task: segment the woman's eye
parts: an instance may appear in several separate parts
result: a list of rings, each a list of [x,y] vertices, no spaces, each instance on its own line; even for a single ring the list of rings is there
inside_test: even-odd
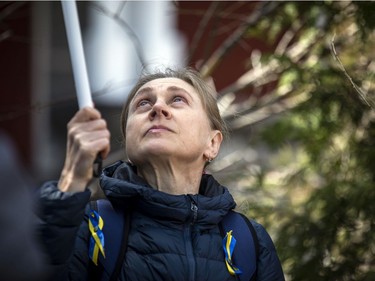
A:
[[[185,99],[183,97],[177,96],[173,98],[173,102],[185,102]]]
[[[143,107],[150,104],[151,103],[147,100],[142,100],[138,102],[137,106],[139,107]]]

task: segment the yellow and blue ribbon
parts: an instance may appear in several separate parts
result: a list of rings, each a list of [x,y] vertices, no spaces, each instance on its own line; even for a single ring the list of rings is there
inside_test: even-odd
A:
[[[104,234],[102,230],[104,225],[104,221],[96,211],[92,210],[90,213],[89,220],[89,229],[91,234],[89,248],[89,257],[90,257],[96,266],[98,264],[98,260],[99,250],[105,259],[104,242]]]
[[[236,240],[232,234],[232,230],[230,230],[226,235],[223,240],[223,246],[225,255],[225,259],[226,265],[228,270],[231,275],[236,275],[242,274],[242,271],[237,267],[233,264],[232,257],[234,249],[236,244]]]

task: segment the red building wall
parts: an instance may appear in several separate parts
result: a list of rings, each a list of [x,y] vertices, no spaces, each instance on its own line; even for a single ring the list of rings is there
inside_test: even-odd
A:
[[[245,23],[245,20],[252,11],[257,3],[252,1],[182,1],[178,3],[178,27],[185,36],[189,45],[189,50],[193,53],[189,60],[189,65],[194,66],[199,66],[201,62],[207,59],[235,30],[239,26]],[[249,37],[242,39],[229,53],[213,74],[217,90],[223,89],[233,82],[245,72],[251,53],[255,49],[265,51],[272,48],[265,43],[268,40],[262,40]],[[211,5],[216,5],[215,11],[203,29],[202,23],[209,12]],[[195,49],[194,45],[194,37],[199,32],[203,33]]]

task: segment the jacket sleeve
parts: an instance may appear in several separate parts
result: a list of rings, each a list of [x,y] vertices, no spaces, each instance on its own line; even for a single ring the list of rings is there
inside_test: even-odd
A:
[[[257,276],[256,281],[283,281],[285,280],[283,272],[280,261],[277,254],[275,247],[270,236],[262,225],[254,221],[251,221],[255,229],[258,238],[259,244],[259,248],[257,268]]]
[[[57,182],[48,182],[43,185],[39,191],[39,216],[40,220],[38,230],[42,243],[44,244],[45,250],[50,259],[50,265],[52,273],[51,280],[87,280],[88,264],[89,264],[87,243],[88,237],[87,215],[85,215],[85,210],[90,197],[90,192],[86,191],[77,193],[62,192],[57,189]]]

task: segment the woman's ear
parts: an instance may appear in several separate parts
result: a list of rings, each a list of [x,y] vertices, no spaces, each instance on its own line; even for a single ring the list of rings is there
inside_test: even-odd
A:
[[[223,138],[223,137],[222,133],[218,130],[212,130],[210,134],[210,138],[207,149],[206,150],[204,154],[204,157],[207,159],[213,159],[218,155]]]

